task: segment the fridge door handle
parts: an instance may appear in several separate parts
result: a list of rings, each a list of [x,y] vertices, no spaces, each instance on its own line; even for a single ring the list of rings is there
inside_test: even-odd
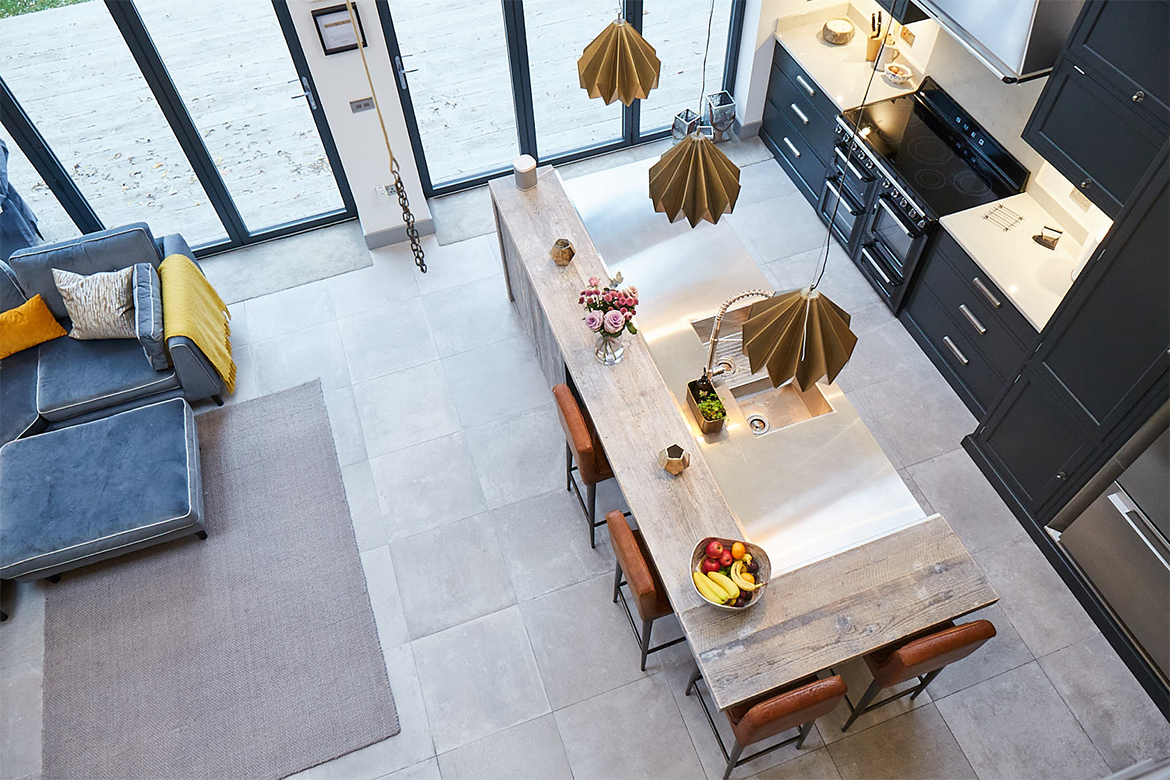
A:
[[[1134,520],[1135,516],[1144,523],[1139,511],[1128,496],[1124,492],[1118,491],[1106,496],[1110,502],[1118,511],[1136,534],[1155,557],[1165,566],[1170,568],[1170,564],[1148,538],[1147,533]]]

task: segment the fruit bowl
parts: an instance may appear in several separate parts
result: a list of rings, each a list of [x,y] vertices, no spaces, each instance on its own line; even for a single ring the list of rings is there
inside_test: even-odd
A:
[[[694,550],[691,562],[692,584],[703,600],[715,607],[730,611],[741,611],[749,608],[760,601],[770,579],[770,562],[766,553],[761,547],[745,541],[707,537],[698,542]],[[710,596],[717,595],[708,587],[705,581],[701,587],[700,580],[711,579],[709,574],[704,571],[704,561],[715,560],[709,557],[710,547],[715,542],[732,554],[732,563],[725,567],[721,565],[719,571],[728,571],[737,563],[743,563],[750,558],[750,563],[755,565],[756,571],[752,576],[755,587],[750,598],[741,607],[715,600]],[[738,558],[734,557],[733,548],[738,545],[743,545],[745,555]],[[727,589],[720,579],[715,579],[716,589],[726,594]],[[730,573],[722,575],[736,584],[739,577],[733,577]],[[735,585],[742,595],[744,590]],[[707,564],[709,568],[715,564]]]

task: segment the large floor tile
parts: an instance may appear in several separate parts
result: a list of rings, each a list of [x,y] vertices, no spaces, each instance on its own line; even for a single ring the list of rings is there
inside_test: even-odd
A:
[[[443,369],[463,425],[469,427],[478,425],[552,402],[551,390],[535,356],[531,342],[525,335],[521,336],[447,357],[442,360]]]
[[[508,298],[503,276],[499,275],[435,292],[422,298],[431,330],[440,356],[444,357],[526,335],[516,307]]]
[[[860,308],[846,308],[852,316],[850,326],[858,340],[851,358],[839,375],[836,381],[846,393],[875,384],[907,371],[932,367],[928,359],[901,323],[893,317],[888,308],[882,303],[874,303]]]
[[[686,730],[668,683],[660,673],[623,686],[556,712],[556,720],[574,777],[578,780],[598,778],[694,778],[703,776],[703,770]]]
[[[385,652],[387,670],[401,729],[398,735],[313,768],[309,771],[312,780],[373,780],[405,768],[414,766],[435,756],[435,746],[431,736],[432,729],[420,682],[419,666],[412,645],[408,643]]]
[[[554,716],[548,714],[443,754],[438,759],[443,780],[530,780],[535,777],[544,780],[571,780],[572,775]]]
[[[247,306],[246,302],[242,301],[227,305],[230,318],[230,332],[233,349],[239,346],[249,344],[252,340],[250,328],[248,327]]]
[[[893,702],[859,716],[845,733],[841,730],[850,716],[849,702],[856,704],[874,679],[862,659],[856,658],[836,667],[831,670],[842,676],[848,688],[848,700],[817,721],[817,728],[827,744],[832,744],[862,732],[915,709],[929,705],[932,697],[932,689],[927,689],[912,701],[910,696],[905,696]],[[877,701],[914,687],[918,681],[914,679],[879,692]]]
[[[1050,778],[1064,780],[1101,778],[1110,772],[1099,753],[1038,665],[1033,662],[942,699],[936,705],[978,776],[983,779]]]
[[[390,549],[411,637],[417,639],[503,609],[517,603],[494,530],[484,514],[443,526],[394,543]]]
[[[410,641],[400,593],[390,552],[386,545],[361,553],[361,560],[366,580],[368,592],[383,652],[396,648]]]
[[[827,230],[813,209],[800,193],[793,193],[788,195],[759,202],[737,209],[727,218],[736,233],[758,262],[770,262],[777,259],[812,250],[824,243]],[[809,282],[815,269],[809,269]]]
[[[798,192],[794,183],[781,166],[773,158],[741,167],[740,172],[740,190],[736,205],[739,209],[755,203],[777,197],[793,194]]]
[[[252,343],[273,338],[334,320],[336,317],[326,280],[298,286],[245,301],[248,340]]]
[[[273,393],[319,378],[325,391],[347,387],[351,381],[347,362],[337,324],[332,321],[323,324],[311,326],[302,330],[251,344],[250,353],[255,366],[259,390],[263,394]]]
[[[342,388],[325,392],[324,397],[339,461],[342,467],[368,459],[363,434],[352,387],[348,386]]]
[[[359,550],[371,550],[385,545],[387,540],[385,518],[378,499],[377,489],[373,479],[371,467],[369,461],[362,461],[342,468],[342,476],[356,540]]]
[[[1032,661],[1033,656],[1000,606],[996,604],[966,616],[955,622],[962,623],[980,619],[987,619],[996,627],[996,635],[973,653],[965,658],[948,665],[930,685],[928,691],[935,702],[947,696]]]
[[[327,282],[328,289],[337,317],[343,318],[380,308],[394,302],[409,299],[418,295],[417,277],[421,275],[414,264],[412,255],[401,244],[370,251],[373,261],[372,266],[330,278]]]
[[[896,453],[901,466],[909,466],[949,452],[961,446],[961,440],[975,429],[977,422],[933,366],[903,372],[888,379],[857,390],[850,394],[851,400],[859,399],[869,415]]]
[[[612,604],[613,576],[605,574],[522,603],[521,610],[552,708],[557,710],[638,679],[648,674],[640,671],[640,649],[621,604]],[[655,654],[648,658],[647,669],[650,674],[659,666]]]
[[[851,314],[879,304],[889,312],[870,284],[854,265],[849,257],[835,240],[831,240],[825,272],[817,288],[828,298]],[[766,264],[767,273],[776,286],[777,291],[798,289],[808,286],[814,281],[824,255],[824,236],[822,231],[820,243],[814,248],[789,255],[783,255]],[[798,196],[802,202],[803,196]]]
[[[433,236],[424,237],[423,246],[427,256],[428,272],[417,276],[416,280],[420,293],[425,294],[461,285],[471,281],[488,277],[501,273],[502,265],[499,253],[499,239],[494,232],[442,247]]]
[[[484,512],[488,507],[463,433],[458,433],[425,442],[375,458],[370,462],[379,501],[386,518],[387,537],[392,542]]]
[[[548,405],[469,429],[465,432],[489,508],[495,508],[527,498],[549,492],[564,484],[564,440],[554,404]]]
[[[1170,726],[1102,635],[1095,635],[1040,659],[1040,665],[1073,714],[1092,740],[1111,770],[1116,772],[1142,760],[1170,757]]]
[[[4,593],[0,604],[9,614],[9,618],[0,628],[0,668],[6,668],[30,662],[42,663],[44,655],[45,584],[41,582],[20,583],[13,581],[5,581],[2,586]]]
[[[929,500],[906,469],[899,469],[897,473],[918,503],[920,508],[925,515],[929,515],[935,513]]]
[[[368,455],[372,458],[457,432],[461,427],[456,408],[440,364],[436,361],[353,385],[353,390]]]
[[[802,750],[800,755],[796,758],[765,770],[752,776],[751,780],[840,780],[841,777],[826,747],[815,750],[807,751]]]
[[[1000,605],[1031,652],[1038,658],[1077,642],[1098,632],[1094,623],[1029,537],[1023,536],[975,553],[974,557],[1001,597]]]
[[[383,776],[377,780],[442,780],[437,757],[426,760]]]
[[[908,471],[935,511],[943,515],[969,551],[974,552],[1023,535],[1023,528],[964,450],[961,448],[909,467]]]
[[[0,774],[6,780],[20,778],[40,772],[42,764],[41,741],[42,717],[42,670],[40,661],[23,663],[0,670],[0,759]]]
[[[434,731],[435,746],[439,753],[444,753],[548,713],[550,708],[519,608],[512,607],[413,642],[425,701]]]
[[[565,489],[550,492],[492,510],[490,517],[500,542],[518,598],[524,601],[604,573],[612,573],[616,564],[610,547],[605,527],[596,529],[598,546],[591,549],[588,542],[588,523],[574,495]]]
[[[962,750],[933,704],[916,709],[869,729],[832,744],[828,748],[834,763],[842,778],[860,780],[910,780],[917,777],[923,780],[970,778],[977,777]]]
[[[415,298],[339,319],[338,323],[352,379],[356,383],[413,367],[437,359],[438,353],[433,340],[421,300]]]
[[[495,224],[493,207],[489,188],[485,185],[464,190],[455,194],[429,199],[427,204],[434,220],[435,236],[440,244],[445,246],[461,242],[466,239],[495,232]]]

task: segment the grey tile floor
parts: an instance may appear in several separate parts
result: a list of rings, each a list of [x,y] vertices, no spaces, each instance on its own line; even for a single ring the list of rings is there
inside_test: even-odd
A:
[[[431,273],[420,277],[403,245],[373,251],[373,266],[232,306],[240,380],[233,403],[319,377],[324,387],[370,595],[402,726],[401,735],[303,773],[302,779],[719,777],[724,763],[697,702],[683,695],[691,662],[683,644],[652,657],[646,673],[638,671],[638,650],[620,607],[609,602],[613,557],[605,538],[591,551],[585,522],[563,482],[563,440],[550,394],[505,295],[493,234],[444,246],[425,238]],[[1002,601],[985,611],[999,635],[973,656],[947,669],[925,695],[865,715],[843,736],[844,708],[822,718],[803,751],[787,747],[737,770],[736,778],[1094,778],[1170,751],[1170,729],[1080,607],[958,445],[976,422],[843,256],[834,251],[822,289],[851,310],[860,341],[839,381],[925,508],[943,512],[996,586]],[[730,222],[767,275],[779,284],[800,284],[811,275],[824,229],[776,165],[745,143],[739,151],[746,191]],[[0,631],[0,777],[39,775],[44,585],[20,586],[16,614]],[[869,683],[863,664],[840,669],[855,694]],[[603,509],[623,505],[612,482],[600,491]],[[420,564],[420,550],[446,558],[439,572]]]

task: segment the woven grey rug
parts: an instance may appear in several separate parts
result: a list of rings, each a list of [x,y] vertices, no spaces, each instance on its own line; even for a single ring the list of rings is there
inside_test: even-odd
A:
[[[208,540],[189,538],[75,571],[47,590],[45,625],[43,764],[45,778],[280,778],[390,737],[400,730],[363,574],[320,385],[316,382],[197,416]]]

